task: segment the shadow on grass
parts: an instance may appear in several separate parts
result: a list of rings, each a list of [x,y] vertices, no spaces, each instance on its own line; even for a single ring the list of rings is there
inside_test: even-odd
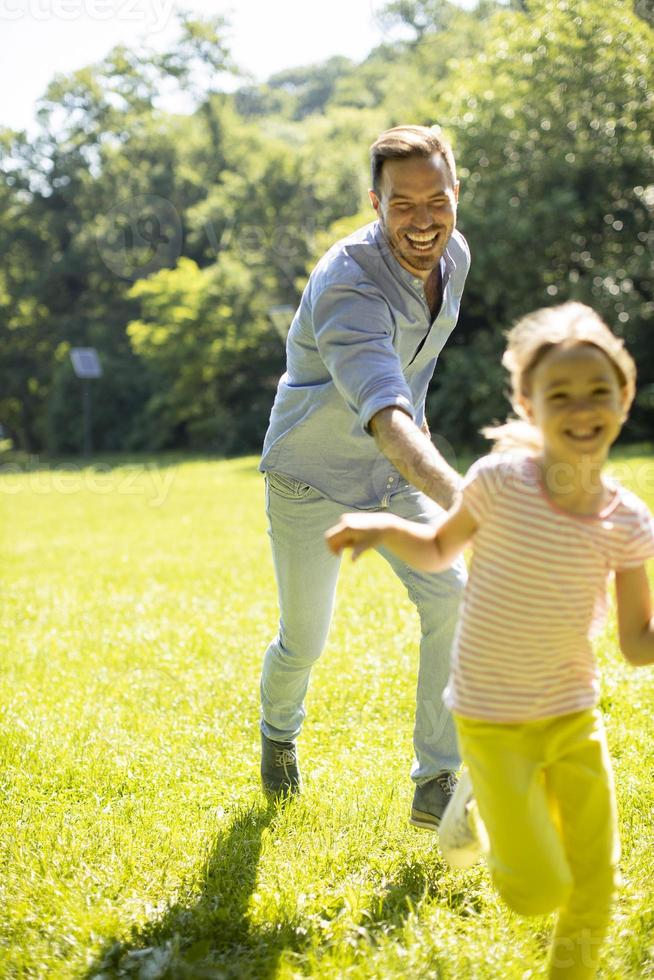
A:
[[[477,889],[470,887],[470,882],[464,879],[453,889],[451,880],[444,884],[443,865],[427,861],[414,861],[402,866],[396,874],[392,883],[387,889],[376,913],[372,918],[369,930],[372,936],[379,929],[386,931],[390,927],[399,929],[408,915],[425,899],[435,901],[464,918],[479,915],[482,910],[483,904]]]
[[[87,980],[97,980],[122,977],[138,980],[251,980],[269,980],[275,975],[281,954],[288,948],[300,952],[307,940],[294,921],[279,921],[256,925],[250,921],[249,904],[255,889],[264,830],[274,825],[280,804],[262,803],[237,814],[227,831],[216,839],[202,875],[202,891],[193,904],[179,903],[169,907],[163,916],[134,931],[129,941],[111,943],[101,954],[86,974]]]
[[[264,923],[253,923],[250,917],[250,900],[255,891],[264,830],[273,828],[280,813],[279,804],[261,803],[239,813],[226,831],[217,838],[202,874],[200,895],[193,902],[172,904],[162,916],[133,931],[129,940],[109,943],[86,973],[86,980],[113,980],[118,977],[139,980],[272,980],[276,975],[282,953],[289,951],[301,955],[312,942],[312,926],[295,915],[289,918],[277,917]],[[378,936],[399,933],[405,920],[426,897],[442,900],[441,871],[425,862],[411,862],[401,868],[379,902],[365,919],[367,940],[374,948]],[[469,896],[463,887],[459,893],[447,895],[448,904],[464,915],[471,912]]]

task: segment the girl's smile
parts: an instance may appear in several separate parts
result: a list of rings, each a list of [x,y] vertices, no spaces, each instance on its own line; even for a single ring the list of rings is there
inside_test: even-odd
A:
[[[536,365],[530,377],[529,394],[522,403],[529,418],[542,432],[544,447],[545,462],[579,462],[583,456],[587,462],[604,463],[610,447],[619,434],[626,410],[625,393],[612,362],[599,348],[587,343],[566,347],[557,346],[546,353]]]

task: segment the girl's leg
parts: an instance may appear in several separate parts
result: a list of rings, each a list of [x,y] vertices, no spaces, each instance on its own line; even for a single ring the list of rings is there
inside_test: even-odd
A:
[[[502,898],[516,911],[530,916],[561,909],[550,956],[549,977],[553,980],[585,980],[595,975],[600,948],[608,923],[615,884],[618,850],[611,769],[600,714],[591,710],[522,725],[498,725],[456,717],[462,755],[470,772],[479,811],[490,839],[489,867]]]
[[[558,980],[581,980],[595,975],[601,945],[609,923],[613,896],[616,886],[619,853],[612,772],[601,716],[595,711],[571,716],[569,725],[560,731],[560,740],[554,740],[550,747],[556,759],[546,770],[547,787],[556,810],[567,861],[573,876],[573,889],[559,916],[551,951],[549,976]]]
[[[521,915],[537,915],[551,913],[566,903],[572,888],[572,877],[549,803],[544,772],[543,725],[538,723],[507,725],[473,720],[456,716],[456,722],[462,756],[469,769],[479,814],[485,826],[490,844],[488,863],[495,884],[507,904]]]

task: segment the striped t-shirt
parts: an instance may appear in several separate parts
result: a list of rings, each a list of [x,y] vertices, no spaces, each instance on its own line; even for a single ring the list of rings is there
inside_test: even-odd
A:
[[[448,708],[466,717],[513,723],[561,715],[594,706],[598,700],[599,678],[590,638],[604,617],[607,580],[610,572],[639,566],[654,555],[654,519],[642,500],[616,483],[610,503],[597,515],[579,516],[560,509],[545,495],[538,466],[527,456],[492,454],[475,462],[464,481],[463,500],[478,526],[473,539],[473,557],[452,657],[451,675],[443,697]]]

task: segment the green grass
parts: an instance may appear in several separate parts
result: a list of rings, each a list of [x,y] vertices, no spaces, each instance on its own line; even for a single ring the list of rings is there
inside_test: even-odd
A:
[[[444,869],[433,839],[406,824],[412,789],[408,777],[417,653],[417,620],[399,585],[380,558],[344,565],[330,645],[314,671],[300,749],[306,776],[305,795],[285,808],[266,805],[258,784],[258,682],[262,653],[276,626],[276,599],[263,511],[263,489],[254,458],[220,462],[161,459],[113,460],[99,468],[0,469],[0,546],[2,570],[0,737],[0,978],[205,978],[463,978],[542,977],[550,920],[521,920],[503,907],[482,866],[466,873]],[[618,656],[612,618],[597,648],[604,670],[603,702],[615,764],[622,830],[624,884],[603,958],[602,977],[654,978],[654,759],[653,672],[633,672]],[[631,452],[618,459],[619,472],[654,506],[651,458]]]

